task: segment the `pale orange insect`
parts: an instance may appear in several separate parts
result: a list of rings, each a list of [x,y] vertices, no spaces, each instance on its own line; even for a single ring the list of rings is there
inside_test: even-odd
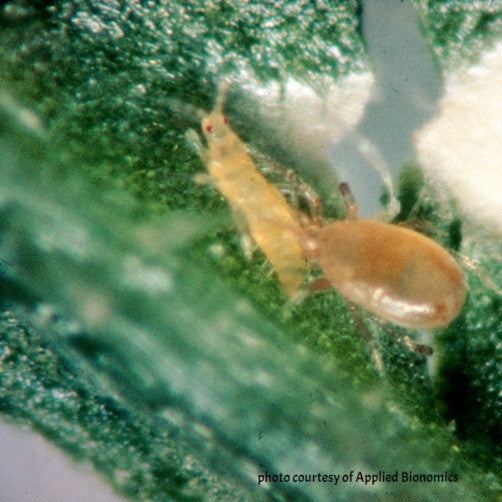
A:
[[[283,291],[292,299],[298,299],[302,296],[301,287],[306,277],[307,266],[299,236],[304,234],[299,211],[292,207],[276,186],[270,183],[258,170],[245,144],[230,127],[227,119],[223,113],[223,93],[221,89],[215,109],[209,114],[203,117],[201,126],[208,148],[203,147],[198,135],[193,131],[189,131],[188,138],[196,148],[207,168],[211,181],[228,201],[236,217],[237,221],[252,243],[262,250],[276,272]],[[244,251],[251,255],[249,240],[244,239]]]

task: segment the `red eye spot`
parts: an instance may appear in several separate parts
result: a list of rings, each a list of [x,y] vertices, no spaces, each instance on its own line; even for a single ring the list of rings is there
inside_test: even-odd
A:
[[[212,127],[211,125],[207,125],[206,127],[206,131],[209,133],[213,132],[212,131]]]
[[[228,124],[228,122],[229,122],[227,117],[225,115],[224,118],[224,124]]]

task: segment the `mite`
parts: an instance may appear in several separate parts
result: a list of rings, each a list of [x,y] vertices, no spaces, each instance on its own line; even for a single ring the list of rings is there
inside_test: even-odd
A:
[[[384,319],[400,326],[413,329],[437,329],[447,326],[458,316],[465,302],[467,289],[463,275],[458,265],[448,251],[434,241],[419,233],[404,227],[367,219],[355,220],[331,221],[321,226],[310,226],[308,239],[304,244],[305,253],[308,259],[317,263],[324,273],[329,285],[336,290],[345,298]]]
[[[202,118],[201,128],[207,144],[207,149],[202,145],[199,135],[192,130],[187,133],[187,137],[196,149],[207,169],[211,183],[218,189],[228,202],[244,235],[243,244],[244,251],[249,257],[253,245],[261,249],[276,272],[283,291],[293,300],[299,300],[303,295],[301,287],[305,279],[307,268],[300,237],[304,235],[301,213],[289,204],[277,187],[269,182],[259,171],[248,151],[247,147],[228,124],[228,120],[223,112],[224,93],[220,87],[218,99],[214,110]]]

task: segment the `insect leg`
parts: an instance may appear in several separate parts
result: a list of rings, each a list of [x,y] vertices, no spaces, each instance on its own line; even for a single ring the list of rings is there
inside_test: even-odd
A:
[[[225,79],[217,83],[217,98],[214,110],[220,113],[224,114],[224,106],[228,92],[231,82],[229,79]]]
[[[302,197],[307,204],[313,222],[317,224],[321,223],[322,219],[322,200],[313,188],[308,184],[302,180],[294,170],[272,160],[259,152],[253,150],[249,152],[253,158],[261,163],[259,167],[261,173],[268,174],[276,174],[280,179],[286,183],[286,187],[280,187],[280,191],[290,197],[293,206],[298,207],[298,196]]]
[[[332,289],[333,287],[329,280],[323,277],[323,278],[316,279],[313,283],[311,283],[309,287],[309,291],[312,293],[320,291],[326,291]]]
[[[245,216],[238,208],[233,205],[231,205],[235,223],[236,223],[240,236],[240,244],[243,254],[249,262],[252,258],[252,256],[254,251],[257,247],[249,230]]]
[[[210,174],[206,173],[197,173],[193,178],[194,182],[198,185],[215,185],[214,180]]]
[[[319,196],[311,186],[301,180],[294,170],[288,169],[288,180],[293,186],[296,193],[300,193],[306,203],[307,203],[312,220],[316,224],[320,224],[322,220],[322,202]]]
[[[475,273],[480,281],[489,289],[498,295],[502,297],[502,289],[496,285],[494,281],[490,277],[488,273],[481,265],[481,264],[474,259],[457,252],[453,252],[454,256],[458,259],[465,268],[470,271]]]
[[[365,322],[357,305],[348,303],[357,331],[362,335],[370,351],[372,359],[379,374],[384,376],[384,366],[382,354],[372,333]]]
[[[289,186],[283,186],[281,185],[278,187],[280,192],[288,198],[293,207],[298,208],[299,206],[299,201],[298,194],[296,190]]]
[[[240,230],[240,243],[243,253],[249,262],[252,258],[253,253],[256,248],[255,244],[250,233],[249,232]]]
[[[207,164],[207,151],[202,142],[198,133],[193,129],[188,129],[185,134],[185,138],[187,142],[192,148],[199,156],[204,163]]]
[[[434,351],[430,346],[423,344],[421,344],[417,342],[408,335],[404,335],[403,339],[408,349],[424,355],[431,355],[435,352]]]
[[[354,220],[358,218],[358,207],[356,203],[353,195],[348,184],[349,183],[344,182],[339,185],[339,188],[343,198],[346,210],[346,217],[350,220]]]

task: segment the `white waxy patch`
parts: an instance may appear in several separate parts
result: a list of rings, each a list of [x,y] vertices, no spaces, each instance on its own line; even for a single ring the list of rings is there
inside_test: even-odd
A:
[[[456,197],[460,208],[468,217],[478,221],[499,233],[502,229],[502,42],[498,42],[492,51],[484,55],[479,64],[468,69],[462,68],[459,72],[446,76],[445,94],[440,103],[438,115],[416,134],[416,146],[420,163],[442,186],[446,186]]]

